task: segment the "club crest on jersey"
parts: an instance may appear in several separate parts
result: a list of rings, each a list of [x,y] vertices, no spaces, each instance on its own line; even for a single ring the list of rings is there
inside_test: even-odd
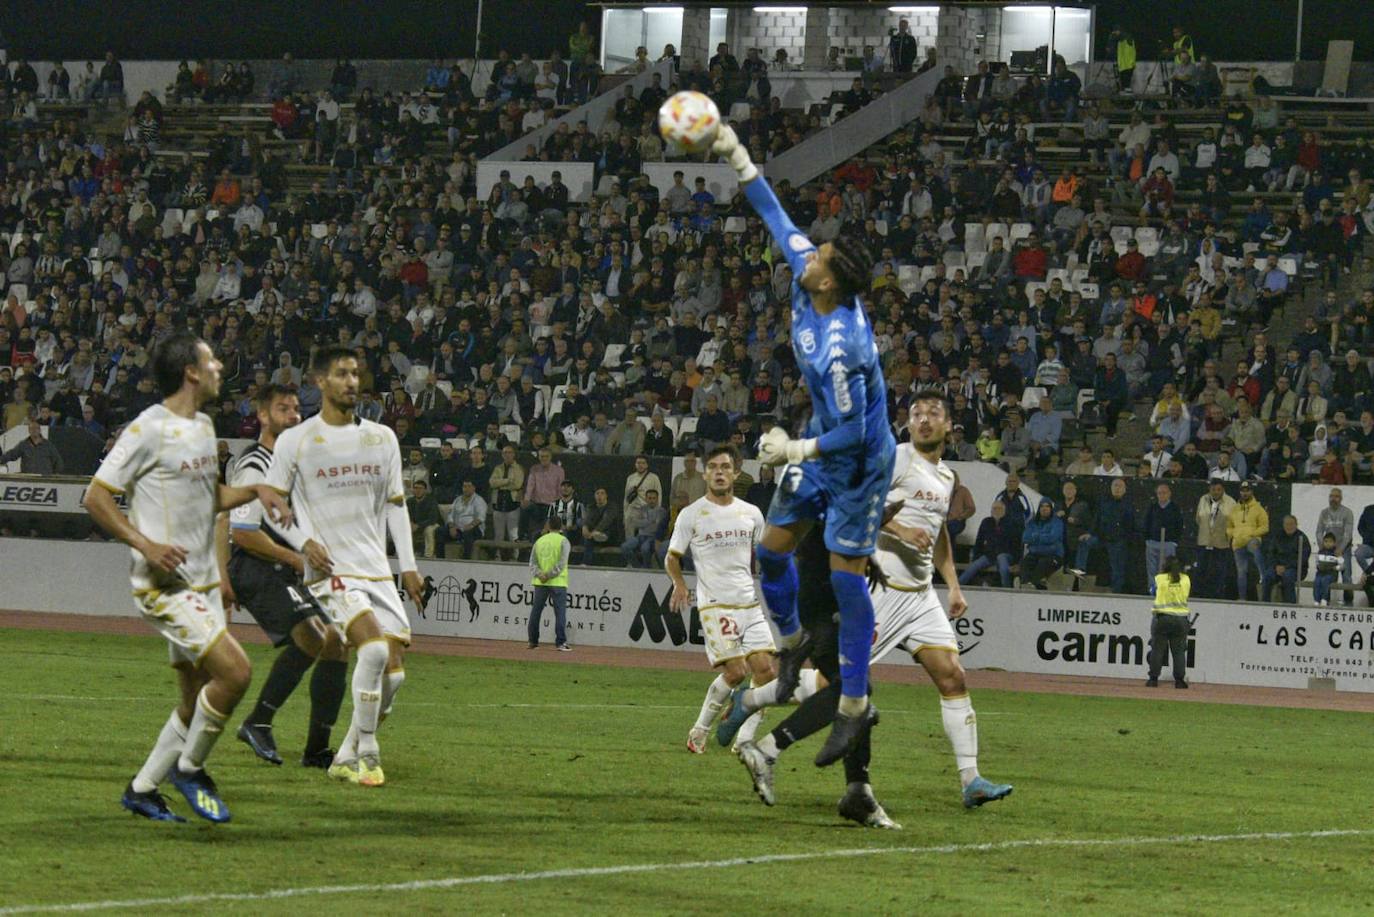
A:
[[[384,442],[384,438],[379,434],[368,433],[364,435],[362,439],[363,446],[373,446],[380,445]]]
[[[798,339],[799,345],[804,354],[813,354],[816,349],[816,341],[814,333],[809,328],[801,332]]]

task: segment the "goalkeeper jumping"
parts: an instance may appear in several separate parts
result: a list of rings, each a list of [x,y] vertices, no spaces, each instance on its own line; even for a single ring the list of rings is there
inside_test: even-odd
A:
[[[840,611],[839,658],[843,692],[830,734],[815,760],[819,767],[839,761],[877,717],[868,697],[868,668],[875,616],[865,577],[868,558],[874,551],[897,446],[888,423],[885,386],[872,330],[858,296],[870,287],[873,260],[865,245],[844,235],[817,248],[789,219],[729,125],[722,125],[711,150],[734,167],[746,197],[765,222],[792,270],[791,344],[812,399],[813,412],[806,439],[790,439],[786,430],[775,427],[760,442],[759,460],[771,465],[785,465],[767,518],[768,526],[757,550],[764,600],[783,640],[776,691],[784,699],[795,689],[800,666],[809,649],[797,612],[798,575],[792,553],[817,520],[825,520],[824,540],[830,556],[830,578]]]

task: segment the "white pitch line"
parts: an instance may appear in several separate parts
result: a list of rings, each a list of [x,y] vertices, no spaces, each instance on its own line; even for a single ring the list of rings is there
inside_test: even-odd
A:
[[[404,882],[286,888],[257,892],[195,894],[160,898],[120,899],[62,904],[32,904],[0,908],[0,915],[67,912],[194,905],[215,902],[263,901],[326,895],[420,892],[478,885],[499,885],[558,879],[567,879],[692,870],[710,870],[750,865],[797,862],[835,858],[857,858],[888,855],[936,855],[997,852],[1039,848],[1099,848],[1230,843],[1248,841],[1279,841],[1374,836],[1374,829],[1331,829],[1300,832],[1260,832],[1107,838],[1044,838],[970,844],[860,848],[764,855],[709,861],[688,861],[673,863],[628,864],[516,873],[501,873]]]

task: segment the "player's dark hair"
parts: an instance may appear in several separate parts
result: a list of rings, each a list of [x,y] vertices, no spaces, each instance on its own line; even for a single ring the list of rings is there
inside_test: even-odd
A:
[[[923,401],[940,401],[946,418],[953,420],[953,413],[952,400],[943,388],[930,386],[917,389],[911,397],[911,405]]]
[[[547,518],[547,523],[551,531],[561,531],[563,527],[563,519],[558,514],[552,514]]]
[[[737,448],[729,444],[722,444],[716,446],[708,451],[705,460],[706,464],[718,455],[726,455],[731,459],[734,469],[738,471],[742,466],[742,462],[740,454]]]
[[[266,410],[278,398],[290,396],[294,397],[298,395],[296,386],[277,383],[270,383],[260,389],[254,404],[255,410]]]
[[[162,397],[169,397],[177,393],[183,385],[186,368],[198,366],[199,360],[197,345],[201,342],[199,338],[187,331],[179,331],[172,334],[157,344],[152,353],[152,375],[158,390]]]
[[[855,296],[868,291],[872,282],[873,258],[867,247],[862,241],[847,235],[841,235],[832,241],[832,255],[827,263],[844,297]]]
[[[334,363],[344,359],[358,360],[357,353],[350,347],[339,344],[332,344],[318,347],[312,356],[309,372],[313,375],[327,375]]]

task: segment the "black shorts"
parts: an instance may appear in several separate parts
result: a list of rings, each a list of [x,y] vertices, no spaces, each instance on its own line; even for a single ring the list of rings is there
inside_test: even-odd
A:
[[[293,570],[236,552],[228,565],[230,581],[239,605],[247,610],[276,647],[284,646],[291,641],[291,631],[301,622],[315,615],[328,624],[328,618],[317,600],[295,575]]]

